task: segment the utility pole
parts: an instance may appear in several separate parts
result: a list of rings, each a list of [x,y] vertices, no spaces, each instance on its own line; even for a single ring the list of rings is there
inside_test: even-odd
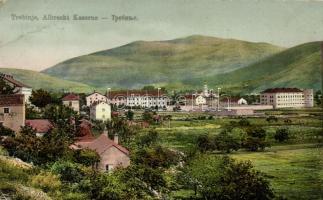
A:
[[[220,92],[221,88],[217,88],[218,90],[218,99],[217,106],[217,110],[220,111],[220,103],[219,105],[220,101]]]

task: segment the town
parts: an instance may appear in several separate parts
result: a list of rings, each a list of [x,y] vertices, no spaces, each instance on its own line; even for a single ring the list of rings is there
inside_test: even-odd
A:
[[[226,120],[234,127],[250,126],[250,120],[255,121],[262,119],[274,124],[282,120],[287,126],[297,122],[290,119],[295,117],[286,115],[282,118],[267,114],[283,109],[312,109],[315,105],[317,100],[312,89],[284,88],[268,88],[260,93],[249,96],[232,96],[221,92],[221,87],[214,91],[205,84],[202,90],[172,94],[168,92],[163,88],[146,87],[140,90],[113,90],[109,87],[104,94],[97,91],[89,94],[66,92],[55,96],[53,93],[40,89],[35,89],[15,79],[11,74],[0,74],[0,84],[3,89],[0,99],[0,128],[3,139],[2,146],[7,149],[10,155],[14,155],[24,161],[35,164],[45,162],[52,162],[64,155],[66,151],[73,152],[76,160],[84,159],[78,162],[90,166],[96,171],[104,172],[132,166],[133,161],[132,156],[140,156],[137,151],[131,149],[141,148],[156,142],[158,132],[171,131],[172,127],[181,122],[181,116],[197,116],[198,121]],[[201,135],[197,138],[197,148],[202,152],[214,151],[227,152],[236,151],[242,148],[252,151],[261,151],[271,146],[263,136],[252,136],[254,142],[248,143],[236,141],[226,132],[221,132],[223,139],[217,138],[217,142],[225,142],[229,144],[212,147],[209,136]],[[34,155],[34,150],[25,148],[23,153],[18,149],[27,144],[31,137],[36,137],[32,140],[47,141],[45,145],[54,145],[53,150],[47,149],[48,153],[40,157]],[[177,163],[181,156],[182,148],[175,150],[162,149],[163,154],[169,154],[170,157],[159,161],[162,166],[164,162]],[[290,140],[290,130],[286,128],[277,128],[274,138],[278,143]],[[149,193],[154,196],[160,198],[161,192],[157,189],[150,188]],[[317,132],[306,140],[310,141],[314,138],[319,137]],[[254,129],[247,128],[247,135],[249,130],[263,132],[265,129]],[[144,133],[139,139],[135,135],[138,130]],[[60,137],[52,143],[47,139],[52,137]],[[186,117],[184,121],[193,122]],[[208,126],[215,126],[212,121]],[[134,148],[134,141],[139,146]],[[56,151],[54,155],[52,151]]]

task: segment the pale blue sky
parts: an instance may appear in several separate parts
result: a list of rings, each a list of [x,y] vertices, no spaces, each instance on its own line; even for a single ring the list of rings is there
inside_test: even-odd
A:
[[[164,40],[198,34],[226,38],[231,38],[259,42],[266,42],[282,46],[288,47],[311,41],[322,40],[323,36],[323,2],[319,1],[245,0],[223,1],[209,0],[27,0],[0,0],[0,67],[8,67],[40,70],[56,64],[69,58],[119,46],[137,40]],[[15,21],[11,20],[11,14],[22,15],[34,15],[42,19],[44,14],[61,15],[94,15],[100,18],[105,17],[110,19],[95,21],[45,21],[41,20],[32,22],[28,21]],[[124,15],[137,16],[138,21],[114,23],[111,19],[112,14],[117,15]]]

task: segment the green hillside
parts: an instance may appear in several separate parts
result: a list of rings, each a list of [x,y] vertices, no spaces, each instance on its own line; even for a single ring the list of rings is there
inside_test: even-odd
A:
[[[92,88],[84,84],[59,79],[48,75],[33,71],[29,70],[16,69],[6,68],[0,68],[0,72],[7,74],[13,75],[15,79],[16,79],[34,88],[35,89],[41,88],[54,91],[62,91],[62,89],[69,90],[77,92],[89,92],[93,90]]]
[[[44,73],[66,80],[81,82],[93,86],[101,88],[111,87],[114,88],[137,88],[148,84],[163,85],[172,84],[180,86],[183,81],[191,80],[193,78],[202,78],[208,75],[215,75],[235,70],[246,66],[281,51],[283,48],[264,43],[255,43],[229,39],[222,39],[213,37],[197,36],[191,36],[189,37],[166,41],[156,41],[152,42],[138,41],[120,47],[70,59],[44,71]]]
[[[211,85],[215,85],[230,88],[231,91],[237,92],[241,91],[248,92],[257,92],[269,87],[291,87],[308,88],[321,89],[321,84],[320,59],[320,42],[311,42],[291,48],[272,56],[262,61],[256,63],[244,68],[228,73],[222,75],[206,77],[203,81],[207,81]],[[196,79],[186,83],[189,84],[202,82],[202,79]]]

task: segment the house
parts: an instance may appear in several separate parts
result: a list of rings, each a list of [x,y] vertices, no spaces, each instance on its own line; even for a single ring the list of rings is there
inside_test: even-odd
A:
[[[191,95],[186,95],[184,96],[186,104],[186,106],[195,106],[206,105],[207,101],[207,97],[201,96],[203,95],[189,94]]]
[[[261,92],[260,100],[261,104],[266,105],[273,105],[274,108],[293,108],[308,107],[312,107],[314,106],[314,102],[313,89],[306,89],[302,90],[297,88],[270,88],[272,89],[267,89]]]
[[[99,93],[94,91],[93,93],[87,96],[86,97],[86,105],[89,107],[93,104],[95,103],[102,102],[108,103],[108,101],[107,97]]]
[[[113,140],[109,139],[107,132],[105,132],[95,139],[88,139],[82,140],[82,139],[78,141],[73,145],[72,144],[71,148],[76,149],[80,149],[87,148],[95,151],[99,154],[100,158],[100,162],[97,167],[98,170],[103,171],[108,171],[113,169],[117,167],[126,167],[130,165],[130,158],[129,151],[125,148],[118,144],[118,136],[116,135]]]
[[[49,132],[49,130],[53,128],[53,126],[51,122],[49,120],[45,119],[35,119],[31,120],[26,120],[25,123],[26,126],[30,126],[32,128],[36,131],[36,135],[40,137]]]
[[[248,105],[248,103],[244,98],[238,97],[226,97],[228,98],[224,98],[222,99],[221,97],[220,103],[222,107],[228,107],[239,106]],[[228,104],[229,102],[229,106]]]
[[[26,104],[30,104],[30,97],[32,93],[32,89],[31,87],[24,84],[19,81],[14,79],[13,76],[6,74],[0,73],[0,79],[4,80],[6,83],[14,87],[15,87],[14,93],[19,94],[25,95],[24,96],[25,102]]]
[[[154,108],[158,105],[158,108],[166,108],[168,104],[169,100],[169,98],[165,93],[163,90],[158,89],[156,90],[138,90],[116,91],[112,91],[108,93],[108,98],[112,104],[114,104],[118,106],[139,107],[146,108]]]
[[[25,125],[25,96],[22,94],[16,94],[12,95],[0,95],[0,124],[15,131],[15,132],[19,132],[21,127]]]
[[[71,93],[69,94],[67,94],[64,98],[63,96],[62,101],[63,105],[64,105],[71,108],[75,111],[79,113],[80,111],[80,97],[78,95]]]
[[[103,121],[110,120],[111,118],[111,105],[105,102],[98,102],[93,104],[92,104],[90,108],[90,119],[93,120],[99,120]]]

